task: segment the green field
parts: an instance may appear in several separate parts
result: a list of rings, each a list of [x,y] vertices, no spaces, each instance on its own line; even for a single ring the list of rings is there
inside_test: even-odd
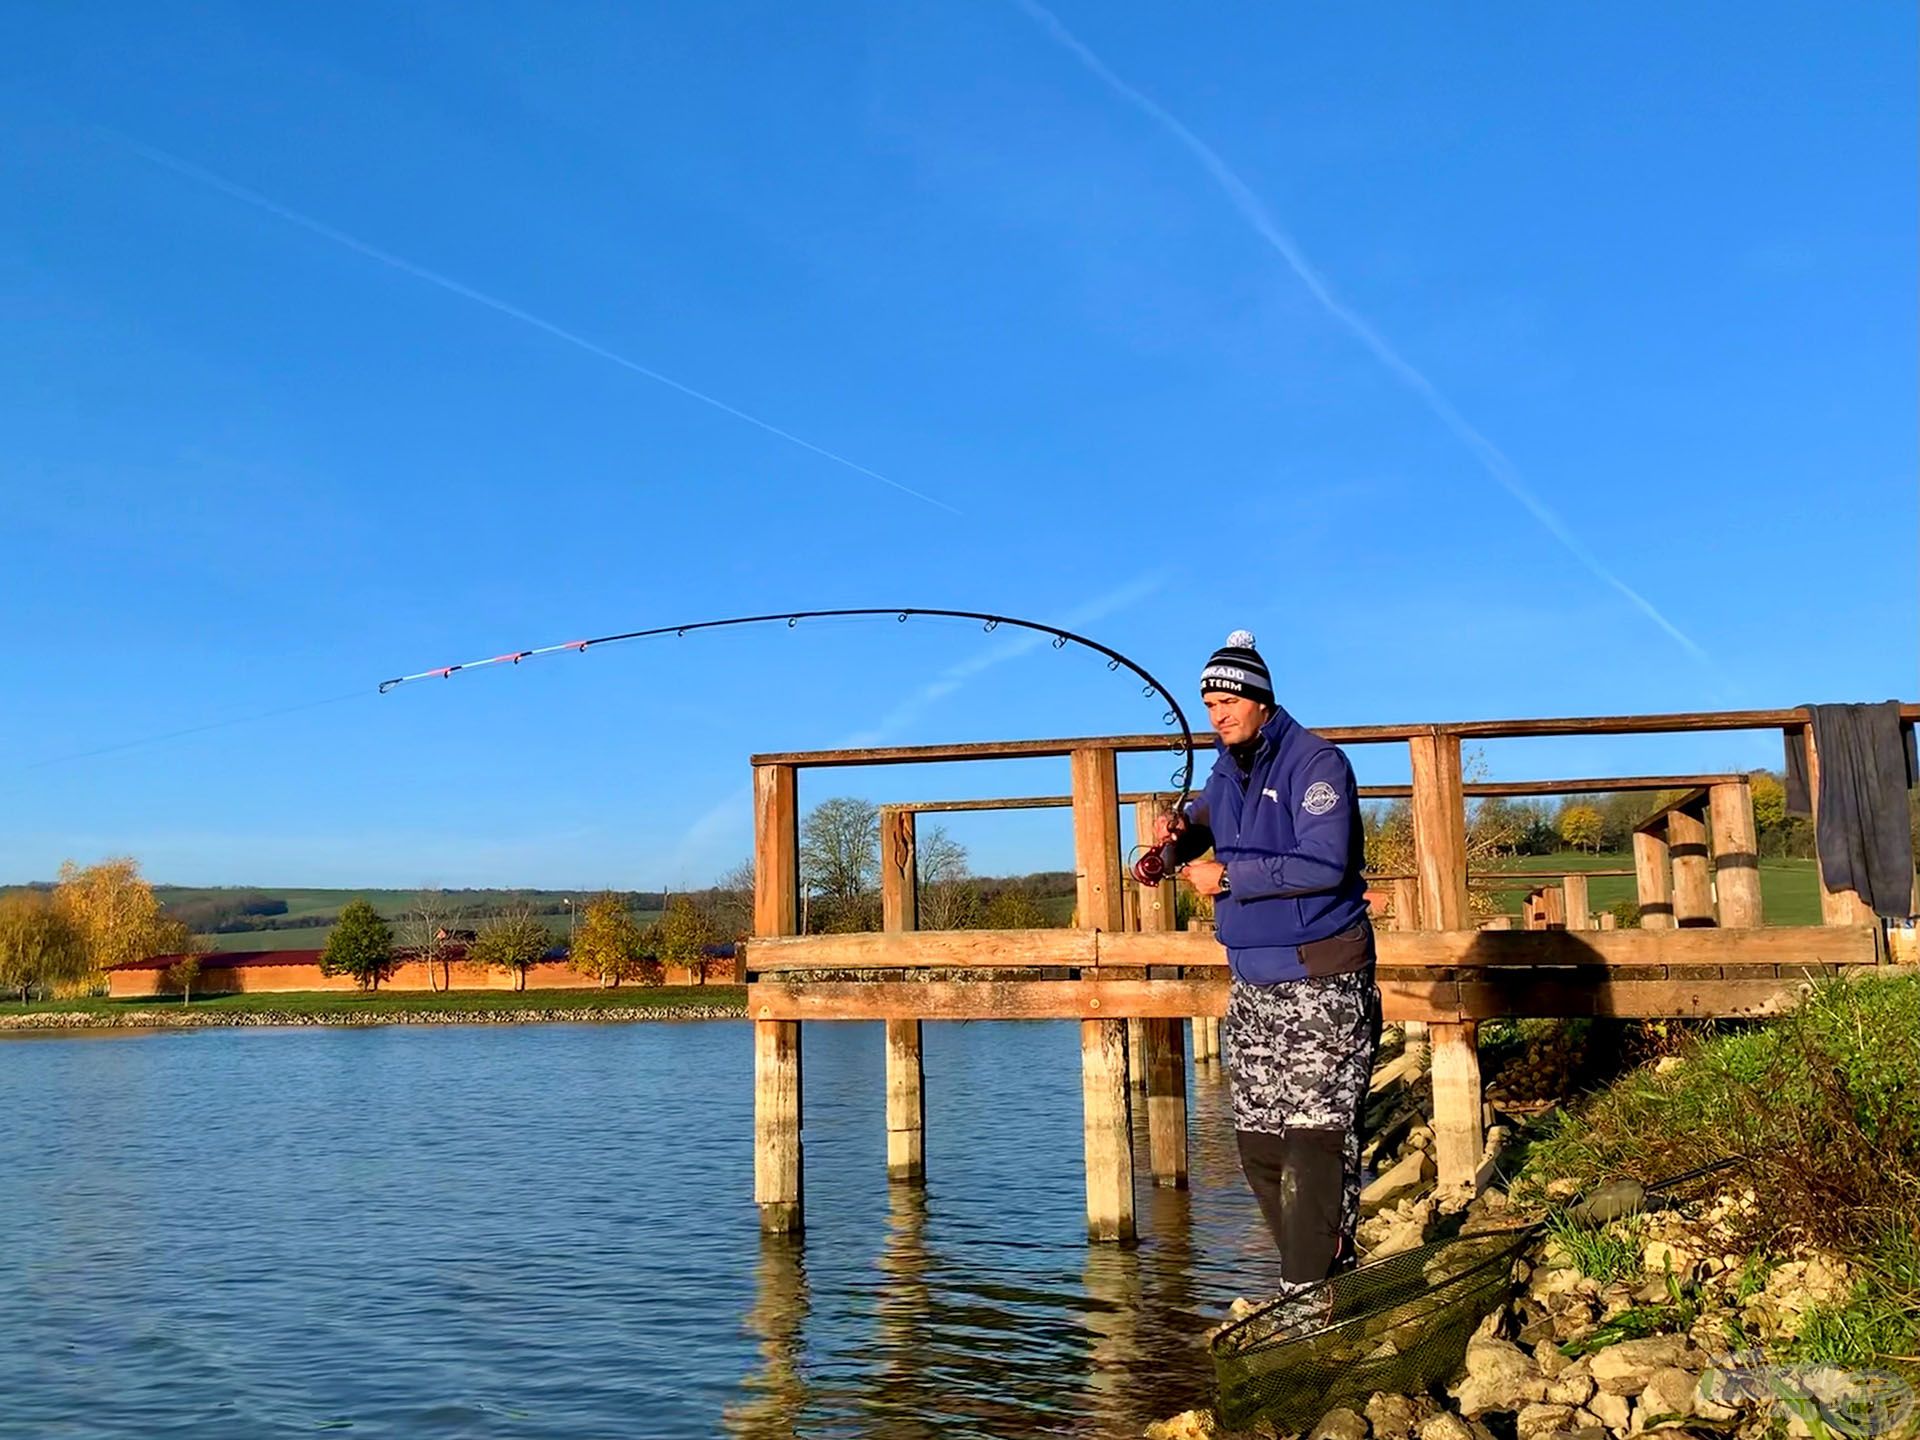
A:
[[[629,1010],[685,1010],[692,1014],[717,1007],[744,1008],[745,987],[714,984],[703,986],[662,986],[626,985],[612,989],[574,989],[513,991],[473,990],[435,993],[410,991],[262,993],[212,996],[185,1004],[176,997],[90,998],[21,1004],[16,1001],[0,1002],[0,1022],[11,1016],[58,1013],[108,1018],[149,1013],[165,1016],[187,1010],[205,1017],[253,1015],[287,1016],[292,1019],[376,1020],[404,1014],[481,1014],[523,1011],[562,1012],[589,1020],[597,1012]]]
[[[1769,925],[1819,925],[1821,921],[1816,863],[1810,859],[1762,860],[1760,867],[1764,919]],[[1631,854],[1604,853],[1596,855],[1569,852],[1548,856],[1512,857],[1499,868],[1520,874],[1633,868]],[[1636,899],[1635,879],[1631,876],[1597,876],[1589,883],[1590,902],[1596,911],[1608,908],[1616,901]],[[1498,895],[1508,913],[1517,913],[1525,891],[1517,890]]]

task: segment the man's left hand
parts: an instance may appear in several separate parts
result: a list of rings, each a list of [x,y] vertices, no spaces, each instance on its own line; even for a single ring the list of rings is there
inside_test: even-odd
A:
[[[1217,896],[1224,890],[1225,867],[1222,863],[1210,861],[1196,861],[1183,868],[1181,874],[1198,893],[1205,896]]]

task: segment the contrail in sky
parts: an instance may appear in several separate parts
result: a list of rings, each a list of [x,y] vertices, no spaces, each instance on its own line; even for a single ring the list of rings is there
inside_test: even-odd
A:
[[[1317,303],[1361,342],[1379,362],[1416,393],[1443,425],[1475,455],[1487,472],[1569,552],[1597,578],[1610,586],[1696,658],[1711,663],[1705,651],[1643,596],[1610,570],[1527,485],[1510,459],[1453,405],[1421,371],[1401,355],[1369,322],[1334,295],[1328,283],[1250,187],[1215,150],[1163,106],[1119,76],[1039,0],[1013,0],[1047,34],[1112,91],[1156,123],[1182,145],[1226,195],[1243,220],[1282,258]]]
[[[508,317],[592,355],[644,377],[805,450],[926,503],[956,515],[963,513],[953,506],[795,434],[503,300],[476,289],[450,277],[379,248],[177,156],[117,134],[113,137],[155,164],[301,228],[370,259]]]

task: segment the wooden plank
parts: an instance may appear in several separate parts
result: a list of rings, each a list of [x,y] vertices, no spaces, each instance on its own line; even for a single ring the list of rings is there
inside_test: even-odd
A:
[[[1506,798],[1616,792],[1655,792],[1668,789],[1700,788],[1744,778],[1735,774],[1600,777],[1468,783],[1463,786],[1464,795],[1474,798]],[[1012,811],[1070,807],[1071,795],[1055,795],[904,801],[894,802],[885,807],[919,814]],[[1411,784],[1358,785],[1357,793],[1361,799],[1411,798]],[[1122,805],[1153,801],[1171,802],[1175,794],[1170,791],[1153,792],[1122,792],[1117,798]]]
[[[1569,873],[1562,879],[1562,892],[1565,929],[1583,931],[1594,929],[1587,875],[1582,873]]]
[[[1508,719],[1342,726],[1314,725],[1315,733],[1336,744],[1406,741],[1438,732],[1469,740],[1579,735],[1655,734],[1712,731],[1775,730],[1804,727],[1810,719],[1805,709],[1687,712],[1634,715]],[[1125,753],[1164,751],[1178,739],[1177,731],[1143,734],[769,753],[752,756],[753,764],[791,765],[804,768],[1067,756],[1075,749],[1094,747]],[[1920,704],[1905,703],[1901,711],[1903,720],[1920,720]],[[1201,748],[1209,743],[1204,730],[1195,737]]]
[[[1127,1243],[1136,1239],[1135,1223],[1125,1021],[1120,1019],[1088,1019],[1081,1022],[1083,1085],[1083,1128],[1088,1236],[1093,1241]]]
[[[769,764],[754,767],[755,815],[755,885],[754,930],[757,936],[793,935],[798,929],[798,821],[796,771],[791,765]]]
[[[1439,1187],[1454,1192],[1474,1190],[1483,1150],[1481,1123],[1483,1088],[1477,1050],[1477,1026],[1472,1021],[1429,1024],[1429,1070],[1434,1110],[1434,1144]]]
[[[1663,826],[1658,834],[1637,829],[1632,840],[1636,867],[1636,887],[1641,927],[1646,930],[1664,930],[1673,926],[1672,886],[1669,865],[1669,846]]]
[[[1171,933],[1176,930],[1178,884],[1171,876],[1156,887],[1138,887],[1139,902],[1138,928],[1141,932],[1153,934]],[[1134,832],[1136,848],[1143,851],[1153,847],[1156,819],[1164,807],[1158,798],[1136,802],[1134,809]]]
[[[1457,737],[1441,734],[1416,735],[1410,742],[1414,792],[1412,814],[1423,923],[1432,930],[1459,929],[1470,923],[1467,877],[1464,803],[1461,791],[1461,750]]]
[[[1695,787],[1661,804],[1638,821],[1636,828],[1657,834],[1661,833],[1669,816],[1679,810],[1694,810],[1704,805],[1707,797],[1707,787]]]
[[[1122,869],[1118,825],[1118,790],[1115,754],[1111,749],[1077,749],[1071,756],[1077,911],[1080,928],[1114,932],[1125,930],[1121,881]]]
[[[1568,922],[1568,908],[1564,884],[1544,887],[1541,893],[1545,928],[1563,930],[1570,928]]]
[[[1606,931],[1383,930],[1376,938],[1379,966],[1432,969],[1600,964],[1626,968],[1687,964],[1872,964],[1877,960],[1876,925],[1769,927],[1741,931],[1633,929]],[[749,978],[808,970],[967,969],[989,970],[1030,969],[1098,971],[1113,967],[1171,966],[1224,972],[1226,955],[1210,934],[1186,931],[1164,934],[1106,934],[1058,929],[1037,931],[968,931],[755,938],[748,946],[746,965]]]
[[[1201,978],[1146,980],[986,980],[755,982],[748,987],[748,1013],[756,1019],[871,1020],[919,1016],[931,1020],[1052,1019],[1201,1017],[1199,1021],[1216,1025],[1227,1004],[1228,987],[1225,974]],[[1386,1019],[1458,1018],[1458,984],[1450,980],[1379,980]]]
[[[1392,882],[1392,916],[1390,928],[1396,931],[1407,931],[1419,928],[1419,883],[1414,877],[1396,877]]]
[[[1683,928],[1714,926],[1714,906],[1704,810],[1707,798],[1702,794],[1696,806],[1671,811],[1667,817],[1667,833],[1673,880],[1673,912],[1676,925]]]
[[[755,1197],[763,1233],[800,1234],[804,1227],[802,1131],[802,1086],[800,1026],[795,1019],[770,1019],[755,1021]]]
[[[1150,1171],[1159,1187],[1188,1189],[1188,1130],[1184,1039],[1185,1021],[1175,1018],[1149,1018],[1140,1022],[1145,1028]]]
[[[883,807],[881,811],[880,842],[882,909],[882,928],[888,932],[909,932],[917,929],[917,838],[915,813],[895,807]]]
[[[1764,924],[1762,893],[1757,854],[1757,828],[1753,811],[1750,781],[1743,775],[1709,787],[1709,816],[1718,920],[1721,927],[1754,928]]]

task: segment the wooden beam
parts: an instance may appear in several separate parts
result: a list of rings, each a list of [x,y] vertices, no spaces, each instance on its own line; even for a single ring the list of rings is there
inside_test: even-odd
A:
[[[1569,929],[1567,898],[1563,884],[1544,887],[1541,892],[1545,928],[1564,930]]]
[[[1640,909],[1640,926],[1647,930],[1664,930],[1672,927],[1674,922],[1672,887],[1669,865],[1669,846],[1663,826],[1658,834],[1637,829],[1632,837],[1635,865],[1637,898]]]
[[[1696,805],[1671,811],[1667,816],[1667,834],[1673,879],[1673,911],[1675,923],[1681,928],[1714,926],[1714,907],[1704,811],[1707,797],[1701,795]]]
[[[804,1201],[802,1139],[802,1084],[800,1028],[797,1018],[755,1020],[755,1121],[754,1194],[763,1233],[798,1235],[804,1229]]]
[[[1123,932],[1125,925],[1121,883],[1122,868],[1118,826],[1118,791],[1115,756],[1111,749],[1079,749],[1071,755],[1077,910],[1080,928]]]
[[[1379,967],[1420,969],[1458,969],[1603,965],[1627,968],[1679,965],[1775,964],[1873,964],[1878,957],[1874,924],[1850,926],[1772,927],[1734,931],[1706,928],[1677,931],[1643,928],[1611,931],[1386,930],[1376,937]],[[1125,967],[1169,966],[1225,972],[1226,955],[1210,934],[1188,931],[1160,934],[1108,934],[1056,929],[1050,930],[924,932],[890,935],[873,933],[757,938],[749,944],[746,966],[749,979],[795,972],[834,970],[1018,970],[1081,971],[1084,979]]]
[[[1130,1243],[1136,1238],[1131,1145],[1132,1141],[1126,1073],[1126,1038],[1123,1020],[1082,1020],[1081,1027],[1083,1086],[1083,1126],[1088,1236],[1092,1241]],[[1157,982],[1113,982],[1151,985]]]
[[[798,931],[798,822],[796,772],[791,765],[767,764],[754,767],[755,815],[755,890],[754,933],[759,936],[791,935]]]
[[[1412,737],[1409,742],[1413,790],[1412,813],[1422,921],[1432,932],[1465,931],[1472,923],[1468,893],[1464,798],[1462,793],[1461,744],[1458,735],[1436,732]],[[1477,1029],[1469,1019],[1432,1022],[1428,1038],[1434,1112],[1435,1154],[1441,1188],[1451,1191],[1474,1188],[1482,1156],[1482,1091],[1477,1053]]]
[[[1657,834],[1661,833],[1669,816],[1676,811],[1684,810],[1692,812],[1702,810],[1706,803],[1709,787],[1695,787],[1669,799],[1651,811],[1638,822],[1636,828]]]
[[[1173,933],[1177,927],[1177,883],[1171,876],[1157,886],[1140,888],[1138,930],[1144,933]],[[1156,800],[1146,800],[1135,803],[1135,845],[1143,850],[1153,846],[1156,819],[1163,806]]]
[[[1829,973],[1847,977],[1877,974],[1872,965],[1826,967],[1806,965],[1775,974],[1766,966],[1725,966],[1720,978],[1676,979],[1650,972],[1647,978],[1601,972],[1526,972],[1463,980],[1405,980],[1383,975],[1379,982],[1386,1021],[1430,1021],[1429,1037],[1477,1019],[1602,1015],[1661,1018],[1760,1013],[1756,1007],[1789,1004],[1802,981]],[[748,987],[748,1013],[818,1021],[868,1021],[906,1015],[952,1020],[1071,1020],[1091,1014],[1124,1013],[1169,1020],[1210,1013],[1215,1022],[1227,1004],[1227,981],[1224,976],[1209,979],[980,982],[976,981],[758,982]]]
[[[1750,781],[1743,775],[1709,787],[1710,826],[1718,920],[1721,927],[1754,928],[1764,924],[1762,895],[1757,852],[1757,829],[1752,805]]]
[[[882,912],[882,929],[891,933],[917,930],[918,896],[916,818],[913,811],[895,807],[882,807],[880,830]]]

